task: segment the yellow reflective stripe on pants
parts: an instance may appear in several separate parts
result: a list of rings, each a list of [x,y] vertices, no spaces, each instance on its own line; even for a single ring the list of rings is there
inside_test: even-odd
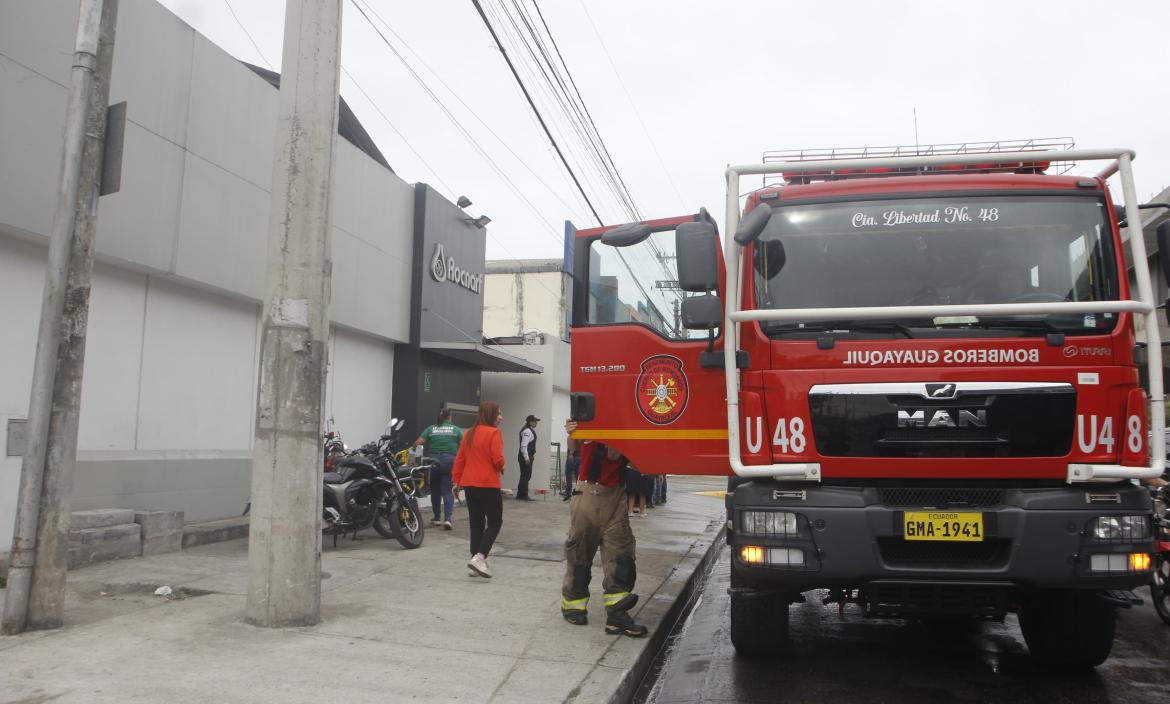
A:
[[[604,602],[606,607],[612,607],[630,594],[630,592],[617,592],[615,593],[610,593],[604,594]]]
[[[572,600],[565,598],[562,599],[562,611],[587,611],[588,597],[585,598]]]

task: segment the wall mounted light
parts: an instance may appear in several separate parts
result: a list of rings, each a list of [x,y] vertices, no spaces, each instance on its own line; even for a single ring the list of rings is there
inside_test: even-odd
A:
[[[491,222],[491,218],[485,215],[482,215],[476,218],[466,218],[464,222],[471,224],[480,229],[484,228]]]
[[[459,207],[464,209],[470,206],[473,202],[467,197],[462,195],[457,198],[456,205]]]

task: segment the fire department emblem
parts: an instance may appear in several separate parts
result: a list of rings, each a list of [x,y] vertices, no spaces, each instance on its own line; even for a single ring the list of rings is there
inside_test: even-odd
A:
[[[667,425],[678,419],[684,411],[689,397],[689,388],[686,376],[682,369],[682,360],[669,355],[656,355],[643,361],[636,385],[637,401],[640,412],[650,422],[659,425]]]

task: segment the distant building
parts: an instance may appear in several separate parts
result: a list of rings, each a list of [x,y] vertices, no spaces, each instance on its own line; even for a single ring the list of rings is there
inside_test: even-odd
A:
[[[537,489],[548,488],[555,469],[558,449],[562,468],[566,449],[563,427],[569,412],[570,363],[569,324],[572,278],[561,259],[527,259],[523,260],[494,260],[486,262],[484,317],[484,336],[492,347],[522,358],[542,367],[542,374],[523,375],[483,374],[483,398],[501,402],[509,421],[521,421],[530,413],[543,420],[537,429],[540,442],[549,451],[538,455],[533,468],[532,486]],[[519,471],[515,458],[518,447],[518,431],[504,433],[505,453],[509,462],[504,485],[515,486]]]

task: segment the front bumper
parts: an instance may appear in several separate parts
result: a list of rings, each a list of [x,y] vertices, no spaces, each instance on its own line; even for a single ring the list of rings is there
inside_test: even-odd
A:
[[[883,583],[993,585],[999,588],[1129,590],[1141,586],[1149,579],[1149,570],[1102,573],[1092,571],[1093,555],[1123,555],[1154,552],[1153,537],[1149,534],[1108,542],[1094,540],[1089,527],[1098,516],[1151,514],[1147,490],[1125,483],[1090,488],[1061,486],[1047,488],[912,486],[836,486],[757,481],[738,486],[728,494],[728,538],[738,582],[745,587],[796,592],[819,588],[855,589]],[[908,541],[903,534],[903,512],[924,509],[982,512],[986,536],[979,542]],[[794,536],[744,534],[739,519],[743,510],[797,513],[798,533]],[[798,549],[804,554],[804,565],[761,565],[744,562],[740,548],[747,545],[779,549],[770,555]],[[968,498],[974,505],[954,499]]]

